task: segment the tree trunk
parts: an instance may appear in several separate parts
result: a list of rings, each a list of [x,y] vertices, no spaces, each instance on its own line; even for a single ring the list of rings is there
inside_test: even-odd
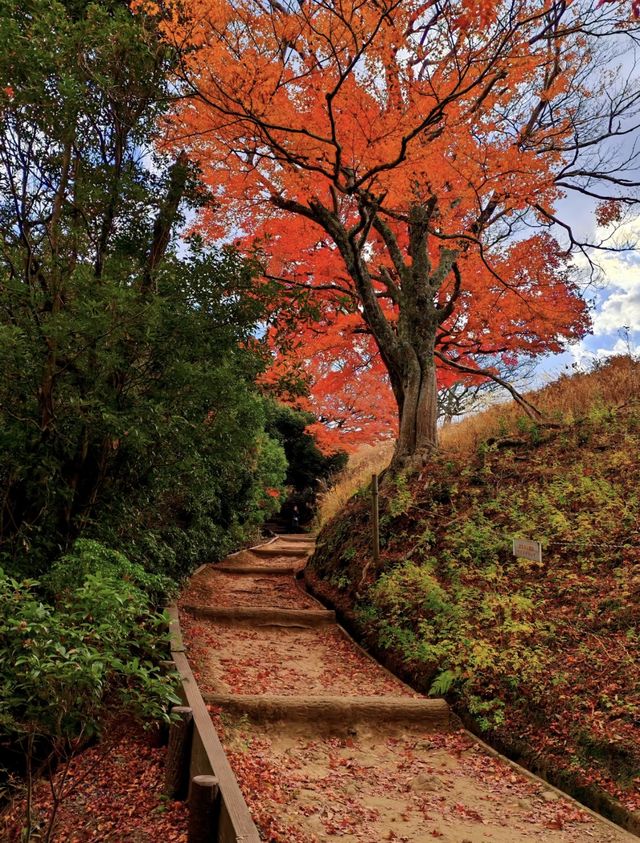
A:
[[[421,467],[437,447],[437,390],[435,361],[432,355],[422,353],[419,355],[414,353],[409,361],[394,392],[401,397],[398,403],[400,420],[398,437],[391,467],[392,471]]]

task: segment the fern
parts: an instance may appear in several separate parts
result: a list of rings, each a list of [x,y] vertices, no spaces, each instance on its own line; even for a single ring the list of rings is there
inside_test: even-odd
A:
[[[436,677],[429,690],[429,696],[443,696],[449,691],[457,679],[458,677],[456,672],[451,670],[444,670]]]

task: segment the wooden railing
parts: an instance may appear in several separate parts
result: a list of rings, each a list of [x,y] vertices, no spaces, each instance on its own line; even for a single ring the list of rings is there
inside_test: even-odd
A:
[[[177,710],[178,717],[170,728],[167,762],[167,791],[170,796],[187,798],[189,802],[189,843],[260,843],[259,835],[229,763],[187,659],[180,629],[177,606],[169,606],[171,641],[171,656],[181,678],[181,695],[184,705]]]

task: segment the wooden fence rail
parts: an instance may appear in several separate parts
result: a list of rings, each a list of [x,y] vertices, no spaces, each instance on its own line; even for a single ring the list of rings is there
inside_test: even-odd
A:
[[[188,735],[183,764],[188,765],[188,776],[185,780],[189,783],[190,823],[189,838],[192,843],[228,843],[260,843],[259,835],[229,763],[186,657],[180,631],[177,606],[173,605],[167,608],[170,620],[172,658],[181,678],[181,694],[185,709],[190,709],[191,714],[180,718],[190,724],[186,730],[182,729]],[[181,730],[177,729],[173,742],[178,746]],[[175,752],[179,754],[182,750],[176,747]],[[176,776],[171,780],[176,787]]]

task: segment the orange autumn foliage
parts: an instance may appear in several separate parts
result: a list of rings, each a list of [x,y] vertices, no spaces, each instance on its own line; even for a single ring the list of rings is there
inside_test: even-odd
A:
[[[172,44],[189,47],[183,58],[182,97],[167,128],[167,142],[185,148],[199,164],[214,201],[200,215],[197,228],[209,238],[229,237],[261,260],[265,278],[282,285],[283,296],[301,300],[298,326],[288,326],[287,352],[275,349],[274,384],[288,366],[303,371],[311,389],[309,404],[328,425],[324,438],[368,439],[392,434],[398,425],[408,453],[434,441],[434,423],[421,424],[425,412],[433,415],[434,365],[440,385],[474,375],[455,366],[473,369],[478,355],[501,355],[510,360],[558,350],[587,331],[590,322],[565,254],[547,228],[566,189],[559,183],[574,125],[573,118],[589,44],[574,25],[573,12],[545,0],[420,2],[409,0],[282,3],[251,0],[191,0],[163,5],[163,31]],[[593,96],[606,83],[594,79]]]

